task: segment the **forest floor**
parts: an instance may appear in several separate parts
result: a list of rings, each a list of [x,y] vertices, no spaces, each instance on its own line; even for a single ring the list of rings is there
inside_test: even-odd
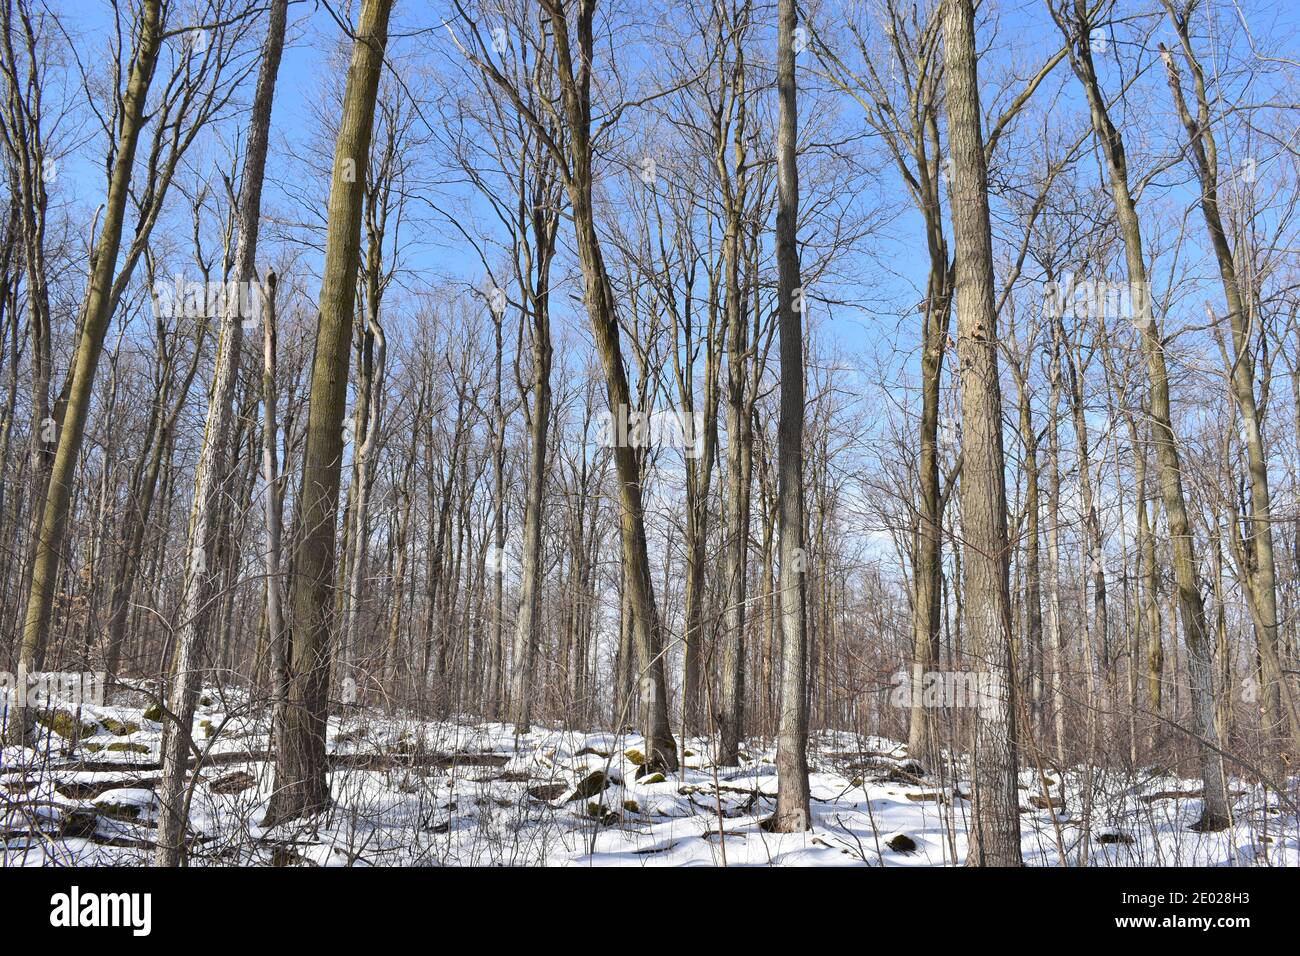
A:
[[[810,751],[813,827],[804,833],[776,834],[764,830],[778,787],[771,741],[748,740],[739,769],[712,766],[705,740],[686,740],[679,775],[641,774],[641,737],[537,727],[521,737],[503,723],[418,721],[366,710],[331,718],[328,741],[334,808],[320,817],[268,830],[259,826],[273,782],[265,714],[250,714],[238,695],[208,691],[196,716],[194,735],[207,752],[193,790],[191,865],[572,865],[585,866],[810,865],[933,866],[961,864],[967,853],[968,779],[923,777],[897,741],[842,732],[817,734]],[[161,727],[140,693],[138,705],[84,707],[78,727],[71,712],[46,719],[38,750],[0,750],[0,866],[148,864],[156,819]],[[1189,829],[1201,811],[1197,783],[1150,768],[1132,772],[1096,771],[1089,801],[1082,771],[1021,774],[1021,824],[1024,861],[1032,865],[1087,862],[1092,865],[1300,865],[1300,825],[1287,800],[1246,781],[1232,780],[1236,822],[1229,830],[1204,834]]]

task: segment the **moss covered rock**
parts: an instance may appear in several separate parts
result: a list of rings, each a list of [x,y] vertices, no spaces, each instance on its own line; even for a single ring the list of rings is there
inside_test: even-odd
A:
[[[896,852],[905,854],[917,851],[917,843],[911,838],[904,834],[898,834],[885,843],[888,848]]]
[[[98,723],[78,722],[75,716],[69,712],[61,710],[39,714],[36,719],[38,723],[46,727],[54,733],[66,739],[90,736],[98,732]]]
[[[98,805],[101,814],[115,819],[134,820],[140,818],[140,807],[135,805],[127,804],[104,803]]]
[[[585,776],[575,787],[569,801],[589,799],[599,794],[611,786],[611,779],[605,772],[598,770]]]
[[[218,794],[234,794],[242,792],[255,786],[256,780],[250,772],[239,770],[223,776],[211,781],[208,785],[210,792]]]
[[[640,750],[633,748],[625,751],[623,756],[631,763],[639,767],[645,765],[645,756]]]
[[[666,781],[665,775],[660,772],[655,772],[641,779],[640,783],[644,785],[662,783]]]
[[[588,816],[599,821],[601,825],[612,825],[618,822],[619,817],[618,814],[608,807],[601,805],[599,802],[593,801],[587,804],[586,811]]]
[[[146,720],[157,723],[163,721],[163,710],[160,704],[153,704],[143,712],[142,717]]]
[[[150,751],[149,747],[143,744],[120,741],[116,741],[108,744],[104,749],[108,752],[135,753],[148,754]]]
[[[137,723],[128,721],[121,721],[111,717],[106,717],[101,719],[101,723],[108,732],[116,736],[129,736],[139,731],[141,726]]]

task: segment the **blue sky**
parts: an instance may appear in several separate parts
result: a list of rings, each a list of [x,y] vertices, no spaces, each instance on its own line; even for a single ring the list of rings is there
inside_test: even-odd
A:
[[[915,214],[910,211],[890,163],[884,155],[872,156],[873,143],[862,142],[867,161],[878,164],[880,181],[856,202],[898,207],[900,212],[862,254],[858,277],[833,290],[834,297],[852,304],[833,310],[828,334],[849,353],[876,352],[902,345],[905,355],[915,337],[914,315],[899,314],[906,305],[915,302],[924,283],[924,256]],[[284,190],[311,192],[310,167],[295,162],[318,131],[314,113],[322,98],[322,80],[337,81],[339,27],[323,7],[302,2],[291,5],[291,34],[279,78],[274,115],[273,154],[266,199],[268,208],[291,211],[299,200]],[[1003,4],[995,7],[996,37],[991,19],[981,19],[980,43],[995,45],[994,51],[981,65],[981,79],[991,92],[1003,70],[1039,62],[1059,45],[1059,36],[1040,2]],[[427,222],[409,231],[405,266],[432,284],[447,276],[460,281],[479,282],[480,262],[452,230]],[[1300,19],[1300,7],[1256,2],[1244,5],[1244,17],[1260,44],[1280,45],[1283,54],[1300,55],[1295,40]],[[64,195],[84,207],[88,216],[103,197],[102,138],[95,138],[68,160],[63,170],[73,185]],[[445,13],[443,3],[401,4],[392,31],[399,45],[451,48],[445,32],[435,29]],[[62,7],[85,62],[93,66],[105,42],[111,14],[108,4],[94,2]],[[1153,69],[1139,86],[1151,107],[1150,134],[1165,139],[1180,132],[1173,123],[1162,71]],[[1064,63],[1044,87],[1044,92],[1065,81],[1059,104],[1068,107],[1076,123],[1084,120],[1081,100]],[[1190,203],[1175,171],[1160,182],[1166,195]],[[1132,29],[1121,24],[1107,32],[1120,45],[1131,43]],[[1103,83],[1118,82],[1118,70],[1103,60]],[[843,119],[851,123],[855,107],[845,100]],[[438,201],[446,204],[455,191],[439,190]],[[317,216],[324,201],[323,187],[317,193]],[[472,206],[474,201],[461,189],[460,200]],[[620,17],[632,8],[619,4]],[[1141,125],[1141,117],[1131,116],[1129,122]],[[578,315],[575,333],[583,334]],[[1228,14],[1232,9],[1220,4],[1216,7]],[[840,9],[831,2],[823,10]]]

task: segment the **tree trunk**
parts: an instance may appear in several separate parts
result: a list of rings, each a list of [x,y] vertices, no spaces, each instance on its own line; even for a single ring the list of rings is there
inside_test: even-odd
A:
[[[778,117],[777,133],[778,199],[776,242],[780,352],[780,414],[778,428],[778,465],[780,596],[782,659],[777,760],[778,787],[777,808],[770,825],[775,832],[796,832],[811,829],[807,758],[808,710],[806,587],[807,556],[804,547],[804,393],[803,316],[806,304],[801,278],[797,235],[798,217],[797,116],[794,37],[796,19],[795,0],[780,0],[778,11],[777,65]]]
[[[1074,21],[1063,25],[1070,37],[1072,66],[1088,98],[1093,128],[1105,154],[1111,191],[1123,240],[1134,316],[1148,364],[1152,429],[1170,538],[1174,573],[1187,652],[1192,709],[1192,732],[1196,741],[1204,790],[1203,815],[1196,828],[1205,830],[1222,829],[1231,822],[1217,732],[1215,728],[1210,646],[1197,568],[1194,543],[1184,497],[1182,467],[1171,420],[1168,374],[1162,341],[1152,311],[1139,219],[1130,189],[1123,139],[1111,120],[1095,73],[1090,46],[1090,27],[1083,0],[1076,0]]]
[[[243,292],[254,279],[263,184],[275,87],[283,48],[288,0],[274,0],[255,95],[236,214],[239,232],[234,259],[234,273],[240,289],[224,303],[215,379],[213,384],[205,434],[195,478],[194,502],[176,641],[178,645],[168,706],[175,723],[165,738],[155,865],[173,867],[183,862],[188,798],[183,794],[193,718],[200,690],[208,613],[217,587],[220,513],[227,506],[228,459],[234,395],[240,363],[243,321],[239,305],[252,299]]]
[[[342,421],[346,401],[365,180],[379,79],[382,71],[392,0],[364,0],[356,33],[343,103],[328,208],[328,224],[315,355],[313,362],[302,485],[298,507],[298,536],[292,585],[288,694],[278,728],[276,781],[264,824],[268,826],[325,809],[329,802],[325,748],[330,662],[336,529],[342,448]]]
[[[975,717],[972,782],[974,805],[967,862],[972,865],[1021,865],[1017,771],[1017,695],[1008,574],[1009,549],[1007,536],[997,332],[986,168],[981,122],[972,0],[945,0],[943,23],[951,163],[950,203],[956,256],[955,286],[961,383],[963,470],[961,481],[962,533],[967,546],[964,586],[969,645],[980,667],[980,706]]]
[[[567,186],[578,254],[585,284],[585,301],[596,347],[604,369],[610,415],[617,419],[631,410],[630,393],[620,346],[615,299],[595,226],[593,199],[590,84],[593,55],[594,0],[584,0],[578,6],[576,29],[580,69],[576,69],[571,47],[567,12],[554,0],[544,0],[547,13],[554,26],[557,75],[570,138]],[[662,651],[662,634],[647,551],[643,499],[636,450],[625,442],[616,442],[613,452],[620,492],[622,542],[632,614],[632,630],[640,672],[641,716],[646,747],[645,771],[675,772],[678,768],[677,752],[669,721],[666,672]]]
[[[161,0],[145,0],[140,15],[137,48],[133,51],[128,82],[122,98],[117,142],[101,230],[91,259],[88,290],[80,311],[80,328],[58,439],[40,519],[23,626],[20,666],[29,672],[42,670],[49,636],[52,610],[75,474],[92,400],[93,381],[112,314],[114,281],[139,136],[145,123],[148,94],[160,49],[163,29]],[[11,743],[25,742],[32,729],[33,711],[27,708],[11,711],[8,738]]]

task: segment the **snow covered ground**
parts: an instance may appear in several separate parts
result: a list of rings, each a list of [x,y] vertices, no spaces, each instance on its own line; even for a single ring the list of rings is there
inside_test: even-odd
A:
[[[772,742],[751,739],[739,769],[712,766],[704,740],[686,740],[680,775],[639,775],[643,741],[637,736],[538,728],[517,738],[509,725],[415,721],[368,711],[333,717],[329,727],[333,811],[320,818],[265,831],[259,824],[274,777],[267,755],[267,717],[245,714],[241,701],[209,691],[195,719],[195,738],[208,748],[191,807],[192,865],[471,865],[664,866],[710,865],[935,866],[961,864],[967,851],[968,780],[918,777],[903,744],[844,732],[817,734],[811,754],[812,829],[800,834],[772,834],[760,826],[773,809],[777,783]],[[151,857],[161,727],[145,706],[85,707],[78,730],[69,713],[43,730],[40,750],[5,749],[0,756],[0,863],[9,866],[147,864]],[[1200,813],[1197,784],[1149,770],[1130,775],[1108,772],[1095,776],[1090,812],[1085,813],[1083,774],[1029,771],[1021,775],[1023,855],[1032,866],[1087,861],[1092,865],[1299,865],[1300,831],[1290,803],[1256,785],[1233,780],[1236,824],[1227,831],[1202,835],[1187,829]]]

